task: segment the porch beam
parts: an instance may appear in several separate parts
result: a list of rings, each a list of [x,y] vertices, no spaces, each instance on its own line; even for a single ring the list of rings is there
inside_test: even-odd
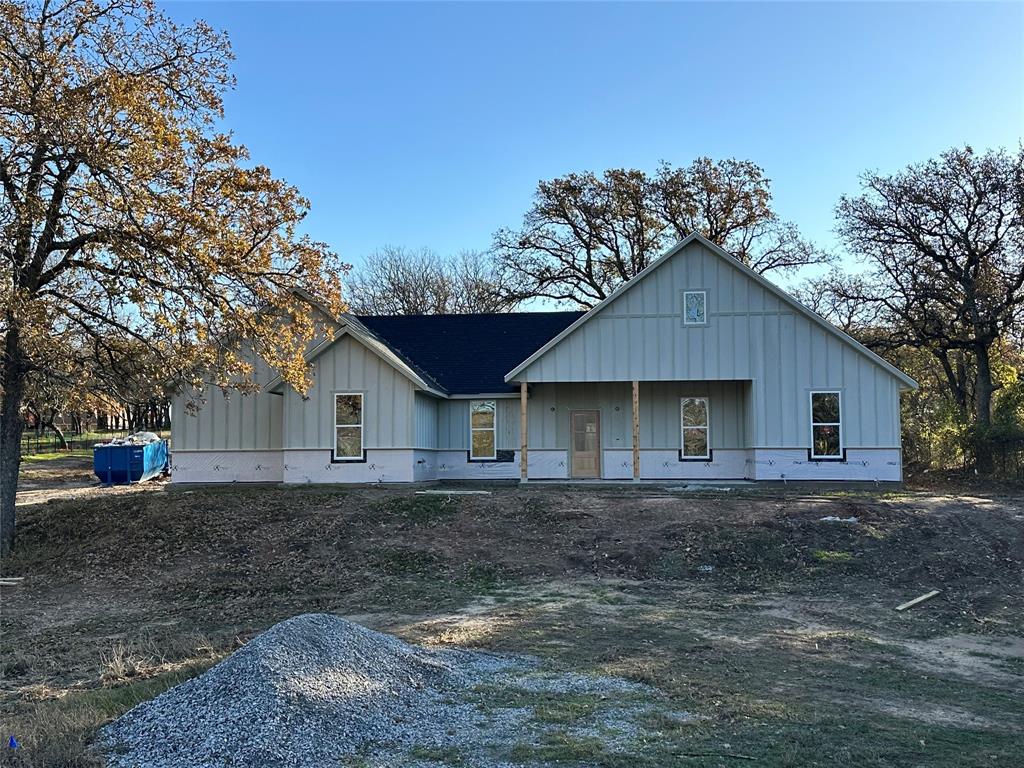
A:
[[[520,471],[521,481],[526,482],[528,475],[528,439],[527,431],[528,427],[527,408],[528,396],[527,383],[524,381],[520,383],[520,426],[521,440],[520,463]]]
[[[633,480],[640,480],[640,458],[639,435],[639,382],[633,379],[632,384],[632,448],[633,470]]]

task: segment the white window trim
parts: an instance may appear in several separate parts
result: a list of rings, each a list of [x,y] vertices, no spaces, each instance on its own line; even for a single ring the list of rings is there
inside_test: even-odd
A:
[[[682,459],[709,459],[711,455],[710,404],[710,398],[703,396],[682,396],[679,402],[680,430],[680,454]],[[699,401],[703,401],[705,409],[706,419],[706,425],[702,427],[697,425],[689,426],[685,425],[683,415],[683,407],[685,402],[690,400]],[[706,450],[703,455],[687,454],[685,450],[685,429],[703,429],[706,434]]]
[[[706,290],[683,290],[682,312],[684,325],[699,326],[707,325],[708,317],[707,294]],[[688,320],[686,310],[686,299],[689,294],[699,294],[703,297],[704,317],[703,321],[692,321]]]
[[[489,399],[480,399],[470,400],[469,407],[469,457],[470,461],[478,461],[495,460],[497,457],[496,435],[497,419],[497,404],[496,400],[488,398]],[[490,403],[494,405],[493,414],[493,422],[491,427],[473,427],[473,409],[475,405],[480,403]],[[473,438],[474,432],[492,432],[492,453],[488,456],[478,456],[473,454]]]
[[[843,404],[842,391],[833,389],[809,390],[808,400],[810,427],[810,455],[812,459],[835,460],[840,460],[844,457],[845,445],[843,422]],[[836,394],[839,404],[839,422],[814,422],[813,399],[815,394]],[[814,430],[816,426],[837,426],[839,430],[839,452],[835,454],[815,454]]]
[[[334,412],[334,431],[333,435],[334,443],[332,454],[335,461],[361,461],[365,450],[364,420],[365,398],[363,392],[334,392],[333,404]],[[355,456],[338,456],[338,429],[344,427],[359,427],[360,443],[359,454]],[[360,404],[360,418],[358,424],[337,424],[337,397],[358,397]]]

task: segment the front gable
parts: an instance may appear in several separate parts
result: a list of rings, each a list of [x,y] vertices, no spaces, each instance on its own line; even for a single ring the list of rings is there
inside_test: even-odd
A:
[[[505,376],[508,381],[603,381],[754,380],[777,377],[781,380],[803,368],[814,386],[840,386],[857,367],[898,380],[900,388],[917,386],[912,379],[792,299],[782,291],[700,235],[691,235]],[[706,323],[684,324],[684,292],[701,291],[706,297]]]
[[[406,448],[412,445],[414,393],[420,390],[410,377],[353,333],[340,332],[312,361],[313,369],[310,388],[304,397],[291,387],[284,388],[283,432],[285,449],[312,448],[333,449],[335,442],[335,394],[362,394],[363,447],[372,449],[398,447]]]
[[[443,395],[438,385],[422,372],[417,370],[384,342],[378,338],[353,316],[346,315],[326,334],[320,334],[317,340],[307,350],[304,356],[305,361],[314,367],[314,374],[319,359],[326,353],[343,340],[354,340],[406,378],[415,386],[438,395]],[[279,393],[284,392],[287,386],[279,375],[266,387],[269,391]]]

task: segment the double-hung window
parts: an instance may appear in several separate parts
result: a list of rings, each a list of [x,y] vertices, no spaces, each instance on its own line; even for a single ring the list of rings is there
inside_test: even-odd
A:
[[[470,460],[492,460],[496,458],[496,443],[495,439],[496,417],[496,400],[472,400],[470,404]]]
[[[334,459],[339,460],[361,460],[363,456],[363,395],[359,393],[335,393],[335,444]]]
[[[709,402],[707,397],[686,397],[681,399],[681,442],[682,448],[681,455],[683,459],[689,459],[710,458],[709,411]]]
[[[842,459],[841,395],[839,391],[811,391],[810,398],[812,434],[811,459]]]

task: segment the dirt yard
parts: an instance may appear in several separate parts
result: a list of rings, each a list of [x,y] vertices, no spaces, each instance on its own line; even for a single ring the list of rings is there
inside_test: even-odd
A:
[[[332,612],[415,642],[537,655],[550,670],[616,675],[655,687],[642,727],[627,737],[602,731],[600,696],[477,690],[481,709],[531,705],[544,736],[493,747],[509,764],[603,766],[1005,766],[1019,764],[1024,727],[1024,497],[1006,492],[809,495],[741,489],[684,493],[653,487],[506,487],[481,496],[415,495],[411,488],[172,488],[158,483],[134,489],[97,489],[78,460],[32,463],[26,471],[17,553],[3,564],[3,576],[25,577],[19,585],[2,589],[0,739],[17,738],[18,750],[0,748],[0,766],[101,765],[88,746],[97,725],[209,666],[265,627],[303,612]],[[422,766],[469,765],[458,752],[422,748],[408,764]],[[893,607],[933,588],[941,595],[902,614]],[[371,754],[351,765],[375,765]]]

